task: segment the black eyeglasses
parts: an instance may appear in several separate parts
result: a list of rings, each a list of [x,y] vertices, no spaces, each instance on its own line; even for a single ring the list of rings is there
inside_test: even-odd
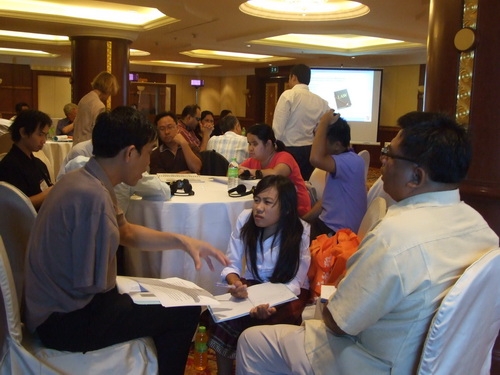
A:
[[[418,162],[412,159],[394,154],[390,151],[390,145],[386,147],[383,147],[381,150],[381,155],[389,158],[402,160],[410,162],[416,164],[418,164]]]

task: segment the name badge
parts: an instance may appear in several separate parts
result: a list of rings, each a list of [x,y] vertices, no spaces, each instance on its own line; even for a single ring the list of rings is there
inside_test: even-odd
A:
[[[40,187],[41,191],[43,191],[49,188],[49,187],[45,180],[42,179],[41,184],[40,182]]]

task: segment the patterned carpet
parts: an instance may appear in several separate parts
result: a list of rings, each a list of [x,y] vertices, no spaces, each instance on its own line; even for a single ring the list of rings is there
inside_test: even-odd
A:
[[[208,365],[206,371],[198,371],[193,368],[193,348],[192,348],[189,355],[185,371],[185,375],[217,375],[217,367],[215,354],[212,349],[209,349],[208,356]],[[380,176],[380,168],[376,168],[370,167],[368,172],[367,179],[367,191]]]
[[[380,168],[378,168],[370,167],[368,171],[367,178],[367,188],[368,190],[379,177],[381,174]]]

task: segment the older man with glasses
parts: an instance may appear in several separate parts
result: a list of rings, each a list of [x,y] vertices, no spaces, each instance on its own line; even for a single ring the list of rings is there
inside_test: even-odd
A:
[[[412,112],[401,117],[398,121],[402,128],[381,156],[384,190],[397,202],[389,208],[385,217],[367,234],[356,253],[347,262],[347,272],[336,292],[324,305],[323,320],[306,320],[301,327],[285,325],[254,327],[243,332],[238,342],[236,374],[330,374],[412,374],[416,373],[423,344],[432,319],[443,298],[467,267],[491,249],[498,247],[499,239],[478,212],[460,200],[459,185],[466,175],[472,155],[467,130],[448,117],[438,113]]]

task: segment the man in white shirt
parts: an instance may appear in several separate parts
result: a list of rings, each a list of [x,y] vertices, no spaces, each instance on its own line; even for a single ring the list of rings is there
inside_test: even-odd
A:
[[[385,191],[397,202],[390,207],[386,215],[365,237],[358,250],[347,262],[347,271],[336,292],[326,303],[323,310],[323,320],[307,319],[302,327],[282,325],[254,327],[244,331],[238,342],[236,374],[275,374],[292,373],[323,375],[348,374],[370,374],[399,375],[416,373],[424,341],[432,319],[443,298],[467,267],[480,257],[498,246],[498,237],[478,212],[460,200],[459,185],[466,175],[472,154],[466,129],[456,124],[454,120],[438,113],[410,112],[398,120],[402,129],[387,147],[382,150],[382,178]]]
[[[224,156],[229,162],[235,157],[238,165],[249,157],[248,150],[248,145],[247,138],[241,135],[242,129],[237,117],[233,115],[227,115],[220,121],[220,127],[223,135],[210,137],[207,146],[207,150],[214,150]]]
[[[311,74],[310,67],[300,64],[292,67],[289,77],[288,83],[291,89],[283,92],[279,99],[275,109],[272,125],[276,138],[284,143],[288,150],[295,158],[300,168],[303,179],[307,182],[314,168],[310,165],[309,158],[315,130],[320,118],[329,108],[328,102],[310,91],[308,85],[310,81]]]

